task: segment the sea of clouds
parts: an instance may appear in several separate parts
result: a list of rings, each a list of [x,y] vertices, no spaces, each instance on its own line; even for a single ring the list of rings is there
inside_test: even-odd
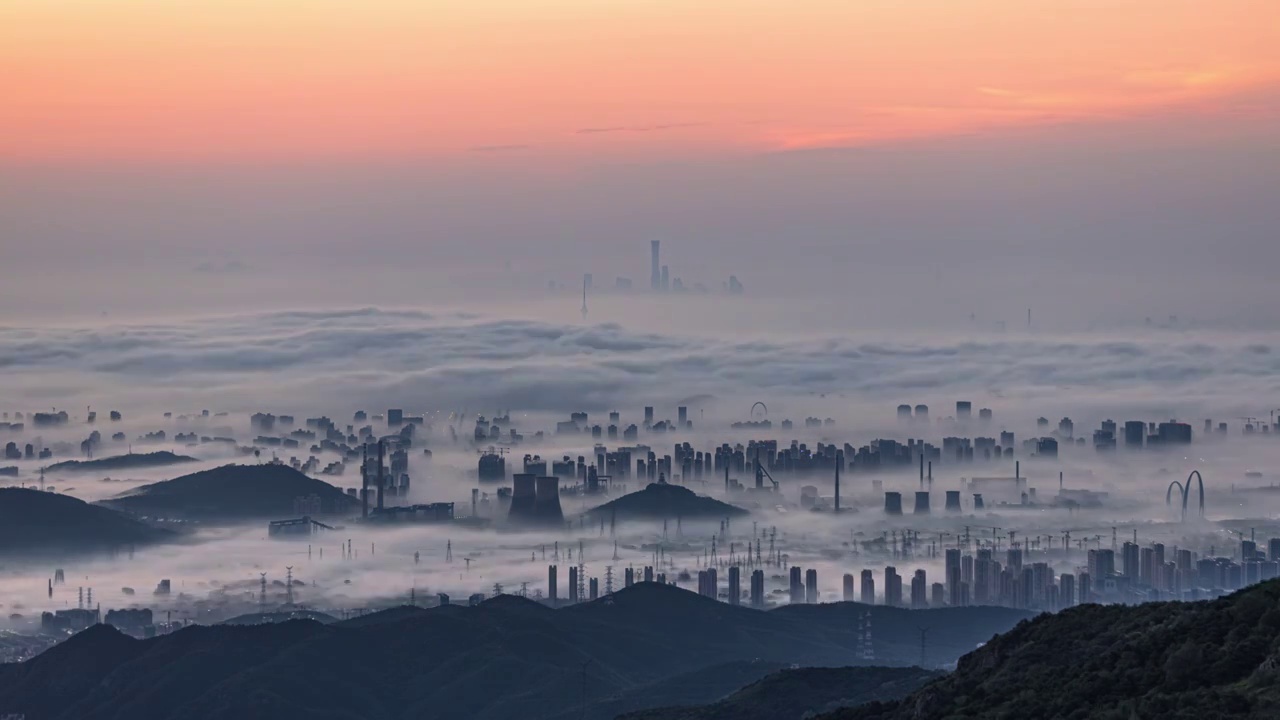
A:
[[[574,410],[600,411],[685,402],[732,417],[744,416],[755,399],[800,415],[809,412],[848,417],[871,408],[873,417],[886,418],[896,403],[932,403],[936,418],[956,399],[969,399],[1002,412],[1112,414],[1130,411],[1194,419],[1267,413],[1280,389],[1280,336],[1254,332],[1180,332],[1157,330],[1126,335],[1107,334],[818,332],[801,335],[776,333],[651,332],[614,324],[576,324],[493,318],[474,314],[359,308],[328,311],[270,312],[147,323],[88,326],[0,327],[0,361],[5,409],[108,406],[137,411],[214,409],[229,411],[323,412],[392,406],[487,412],[504,409],[561,415]]]

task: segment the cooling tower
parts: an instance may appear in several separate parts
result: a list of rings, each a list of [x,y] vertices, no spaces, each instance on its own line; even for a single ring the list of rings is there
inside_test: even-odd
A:
[[[959,512],[962,510],[961,506],[960,491],[946,491],[945,504],[945,510],[949,512]]]
[[[552,476],[545,476],[536,478],[536,493],[533,516],[539,523],[552,524],[559,524],[563,522],[563,515],[560,504],[559,495],[559,478]]]
[[[926,491],[915,492],[915,501],[914,514],[930,514],[930,494]]]
[[[974,510],[981,510],[985,508],[982,494],[976,492],[973,497],[974,499]]]
[[[884,497],[885,498],[884,507],[886,514],[893,515],[902,515],[902,509],[901,492],[885,492]]]
[[[507,519],[514,521],[526,521],[534,518],[536,501],[536,475],[523,473],[513,475],[514,485]]]

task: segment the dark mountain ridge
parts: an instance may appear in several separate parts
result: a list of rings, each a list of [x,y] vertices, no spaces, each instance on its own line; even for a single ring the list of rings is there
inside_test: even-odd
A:
[[[0,488],[0,551],[7,554],[44,555],[106,551],[174,539],[175,533],[149,525],[122,512],[89,504],[70,496],[28,488]]]
[[[150,453],[132,453],[84,461],[74,460],[59,462],[45,468],[46,472],[69,472],[106,471],[158,467],[194,462],[198,462],[196,458],[179,455],[169,451],[158,451]]]
[[[331,625],[296,620],[276,625],[197,627],[149,640],[103,639],[115,631],[98,629],[68,639],[51,660],[42,655],[21,665],[0,666],[0,707],[44,720],[102,720],[129,715],[148,718],[305,717],[393,720],[428,717],[444,720],[557,720],[578,717],[605,720],[620,712],[658,705],[712,702],[726,694],[724,685],[708,684],[701,693],[688,677],[713,666],[759,660],[761,673],[789,664],[843,666],[857,662],[857,625],[845,621],[868,608],[852,604],[829,605],[830,617],[737,608],[674,587],[644,583],[591,603],[556,609],[507,595],[476,606],[393,610]],[[910,622],[887,615],[877,626],[876,664],[910,664],[918,655],[916,626],[931,611],[920,611]],[[969,648],[1027,615],[1006,610],[1001,618],[957,623]],[[50,689],[59,664],[83,655],[117,657],[65,680],[56,694]],[[739,668],[737,679],[751,681],[753,672]],[[60,697],[60,705],[41,704]]]
[[[589,517],[629,519],[723,518],[748,514],[747,510],[704,496],[700,496],[684,486],[666,483],[651,483],[643,489],[623,496],[592,509],[586,513]]]
[[[353,511],[359,507],[359,501],[332,485],[310,477],[286,465],[269,463],[258,465],[227,465],[140,487],[101,504],[145,516],[209,520],[280,518],[297,515],[295,502],[299,497],[318,496],[323,514],[338,514]]]

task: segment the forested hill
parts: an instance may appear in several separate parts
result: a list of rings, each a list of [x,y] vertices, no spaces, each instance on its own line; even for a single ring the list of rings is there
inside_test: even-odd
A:
[[[955,672],[896,702],[874,703],[825,715],[822,720],[939,720],[957,718],[1006,718],[1131,720],[1138,718],[1205,720],[1212,718],[1280,718],[1280,584],[1279,580],[1258,585],[1218,600],[1194,603],[1153,603],[1136,606],[1087,605],[1024,622],[961,659]]]

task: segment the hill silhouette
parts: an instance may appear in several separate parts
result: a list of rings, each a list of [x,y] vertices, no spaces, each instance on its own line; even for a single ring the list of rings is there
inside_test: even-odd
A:
[[[168,450],[149,453],[129,453],[122,455],[83,461],[75,460],[59,462],[44,468],[49,472],[111,471],[116,470],[160,467],[184,463],[197,462],[196,458],[174,454]]]
[[[650,483],[644,489],[621,497],[590,510],[587,514],[593,517],[608,517],[615,516],[620,519],[707,518],[721,518],[748,514],[747,510],[707,497],[701,496],[682,486],[665,483]]]
[[[620,712],[664,705],[714,702],[738,684],[791,664],[843,666],[856,662],[857,625],[845,621],[864,605],[829,605],[830,614],[804,615],[734,607],[673,587],[644,583],[591,603],[556,610],[515,596],[502,596],[473,607],[451,606],[426,610],[402,609],[339,623],[292,621],[274,625],[193,627],[150,640],[132,640],[98,628],[67,640],[53,657],[46,653],[20,665],[0,666],[0,708],[50,720],[99,720],[129,716],[197,720],[231,717],[304,717],[394,720],[429,717],[441,720],[568,720],[575,717],[609,720]],[[940,625],[922,610],[910,622],[876,624],[877,664],[912,662],[918,655],[916,624]],[[989,615],[955,623],[969,648],[1027,615],[1006,610],[996,622]],[[725,666],[726,683],[696,681]],[[63,666],[82,668],[71,678],[61,671]]]
[[[1274,718],[1280,715],[1280,581],[1270,581],[1217,600],[1191,603],[1162,602],[1131,606],[1086,605],[1025,622],[960,660],[955,671],[899,701],[873,704],[825,715],[823,720],[940,720],[944,718],[1089,718],[1125,720],[1132,718]]]
[[[929,681],[939,677],[942,673],[915,667],[847,667],[843,668],[809,668],[787,669],[767,676],[715,703],[704,706],[660,708],[621,715],[617,720],[799,720],[818,711],[904,697]]]
[[[359,501],[335,487],[282,464],[240,465],[232,464],[140,487],[124,495],[105,501],[101,504],[146,516],[212,520],[222,519],[231,520],[290,516],[296,514],[295,502],[297,498],[314,495],[320,498],[322,514],[338,514],[352,511],[359,507]]]
[[[29,488],[0,488],[0,553],[55,554],[100,551],[169,540],[176,536],[173,532],[153,527],[126,514],[107,508],[92,505],[73,497]]]
[[[302,609],[282,610],[277,612],[251,613],[233,617],[223,621],[219,624],[234,625],[253,625],[279,623],[294,620],[311,620],[323,624],[337,622],[337,618],[322,612]]]

